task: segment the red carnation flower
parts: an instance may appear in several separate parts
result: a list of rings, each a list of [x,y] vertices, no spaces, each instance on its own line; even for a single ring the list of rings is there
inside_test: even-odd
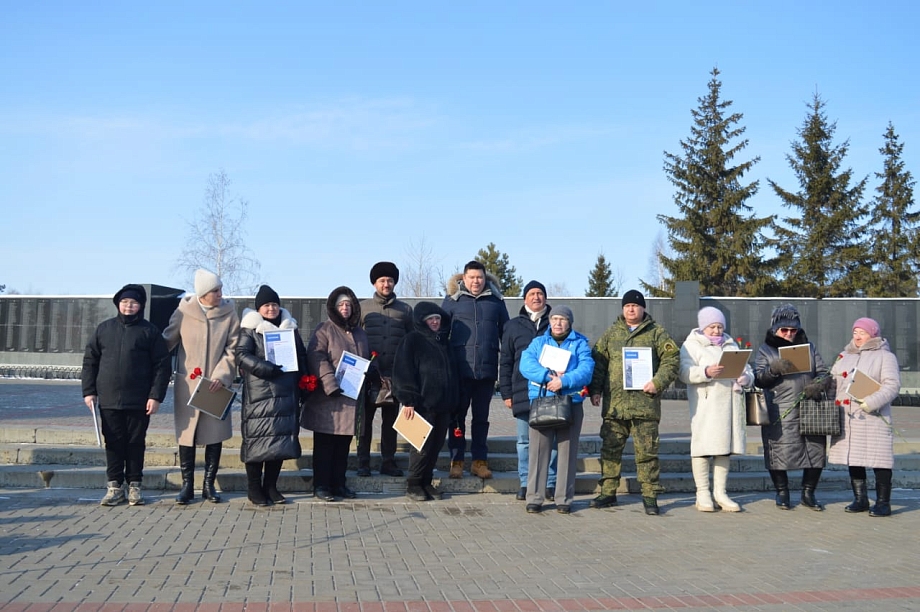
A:
[[[848,399],[844,399],[843,402],[845,405],[849,405],[850,404],[850,400]]]
[[[585,397],[589,394],[589,390],[587,386],[582,387],[584,388],[577,394],[581,397]]]
[[[463,437],[463,433],[461,429],[457,426],[453,431],[453,433],[454,437],[459,438]]]
[[[740,336],[736,338],[737,343],[740,345],[742,342],[742,336],[741,338]]]
[[[317,380],[316,376],[312,375],[303,375],[298,382],[298,386],[301,390],[305,390],[311,392],[315,390],[317,386]]]
[[[848,373],[847,372],[843,372],[842,375],[843,378],[847,378],[848,377]]]
[[[835,404],[838,406],[842,405],[841,404],[841,402],[838,398],[838,400],[835,400]]]
[[[375,359],[378,355],[379,354],[375,351],[371,351],[371,360]]]
[[[752,344],[750,342],[746,342],[745,344],[745,348],[751,348]]]
[[[202,371],[200,367],[196,367],[194,370],[194,372],[197,376],[201,376],[202,375]]]

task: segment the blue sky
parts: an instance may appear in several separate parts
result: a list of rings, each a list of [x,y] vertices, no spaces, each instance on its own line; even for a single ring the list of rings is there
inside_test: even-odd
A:
[[[174,266],[201,205],[208,175],[222,168],[233,181],[232,193],[249,201],[248,244],[262,264],[262,280],[288,296],[326,296],[336,285],[349,284],[360,296],[371,294],[367,271],[379,259],[407,263],[410,245],[422,239],[433,249],[434,265],[451,274],[491,241],[508,254],[519,275],[583,295],[598,252],[605,254],[629,288],[649,276],[649,259],[661,227],[655,215],[677,213],[663,166],[663,151],[679,152],[714,65],[751,141],[742,159],[762,158],[748,178],[762,182],[752,203],[758,215],[787,214],[765,182],[768,176],[790,191],[798,187],[785,159],[815,91],[825,99],[828,118],[837,122],[836,143],[849,138],[848,165],[874,189],[882,135],[891,120],[904,145],[908,169],[920,176],[920,80],[916,79],[918,7],[914,2],[751,2],[547,3],[532,2],[238,3],[4,3],[0,9],[0,191],[3,227],[0,245],[0,285],[28,294],[110,294],[129,281],[191,288]]]

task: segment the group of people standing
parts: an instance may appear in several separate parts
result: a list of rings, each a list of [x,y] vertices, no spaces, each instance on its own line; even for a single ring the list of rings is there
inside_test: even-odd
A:
[[[662,392],[679,378],[688,386],[692,469],[697,490],[696,508],[704,512],[742,510],[726,493],[730,456],[746,452],[744,393],[755,384],[764,390],[770,422],[762,427],[765,461],[776,490],[776,506],[790,510],[788,470],[803,470],[801,505],[822,511],[814,494],[828,456],[826,437],[799,434],[798,405],[804,397],[835,396],[844,427],[831,440],[829,460],[848,465],[855,499],[845,510],[889,516],[893,450],[890,404],[900,390],[897,362],[875,321],[863,317],[854,322],[852,339],[830,369],[805,334],[798,311],[789,304],[777,308],[753,364],[734,379],[722,379],[721,351],[738,348],[719,309],[704,307],[681,348],[648,313],[644,296],[634,289],[624,293],[619,316],[593,346],[574,327],[574,314],[568,306],[549,306],[544,285],[534,280],[525,286],[519,316],[510,319],[496,279],[473,260],[450,280],[442,304],[422,301],[413,308],[395,296],[400,271],[390,262],[377,262],[369,272],[375,295],[361,303],[349,287],[338,287],[326,298],[326,319],[316,327],[305,346],[296,322],[272,287],[261,285],[252,308],[238,316],[232,301],[223,298],[220,278],[205,269],[195,272],[195,293],[183,297],[163,333],[142,317],[147,295],[141,285],[126,285],[113,297],[119,315],[100,324],[86,346],[82,378],[84,402],[100,410],[107,460],[107,490],[101,505],[140,504],[145,434],[151,417],[164,399],[171,374],[170,351],[177,350],[174,411],[182,485],[175,502],[186,505],[193,500],[196,446],[204,446],[203,500],[222,501],[215,484],[223,442],[232,436],[231,420],[203,416],[187,403],[202,376],[213,393],[231,386],[237,374],[242,375],[241,458],[246,467],[248,500],[257,507],[286,502],[277,485],[283,460],[301,457],[300,427],[313,431],[314,497],[326,501],[357,497],[345,479],[351,439],[358,437],[358,476],[371,476],[370,448],[375,413],[382,410],[380,474],[403,476],[396,462],[395,419],[424,417],[433,427],[422,448],[410,450],[406,495],[416,502],[442,498],[433,481],[433,470],[446,439],[450,454],[450,478],[464,477],[467,412],[472,411],[470,474],[485,479],[493,477],[488,462],[489,407],[498,382],[502,399],[517,419],[519,495],[528,513],[541,513],[544,501],[553,501],[558,512],[569,514],[574,500],[576,460],[586,397],[602,409],[599,493],[589,504],[598,509],[616,506],[624,447],[632,435],[644,512],[657,516],[660,491],[659,432]],[[560,429],[540,430],[528,426],[531,401],[541,394],[569,396],[573,407],[571,422]],[[371,361],[362,392],[357,400],[344,394],[334,373],[345,351]],[[299,370],[287,372],[265,355],[264,333],[292,329]],[[624,349],[649,351],[651,377],[638,388],[624,380]],[[880,390],[856,402],[845,391],[857,368],[880,382]],[[799,372],[778,355],[780,346],[808,345],[813,371]],[[547,369],[540,358],[546,345],[568,351],[566,368]],[[875,471],[876,503],[870,507],[866,481],[869,466]]]

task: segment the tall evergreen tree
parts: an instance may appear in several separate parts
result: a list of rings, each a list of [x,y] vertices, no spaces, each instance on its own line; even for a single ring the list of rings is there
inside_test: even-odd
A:
[[[654,284],[642,282],[643,287],[653,295],[671,295],[676,281],[698,280],[703,295],[743,296],[758,295],[771,278],[762,254],[766,240],[762,234],[763,229],[771,225],[773,217],[756,218],[747,202],[758,190],[759,182],[743,183],[744,176],[760,158],[734,163],[735,158],[750,143],[741,138],[746,128],[739,126],[744,114],[727,112],[733,101],[722,99],[718,68],[712,68],[707,95],[698,98],[699,106],[691,111],[693,119],[690,138],[680,141],[682,155],[665,152],[664,170],[676,190],[673,197],[680,216],[658,215],[658,219],[668,230],[669,255],[661,251],[658,256],[666,274],[661,283],[667,288],[663,291]]]
[[[494,243],[490,243],[484,248],[479,250],[475,259],[483,264],[487,272],[499,278],[500,288],[504,296],[517,296],[521,291],[523,287],[523,279],[516,275],[516,268],[510,264],[510,260],[508,255],[499,251]]]
[[[868,251],[863,244],[862,223],[868,208],[862,201],[867,177],[853,184],[853,169],[840,170],[849,146],[848,140],[837,146],[831,144],[837,123],[829,123],[824,108],[826,104],[817,93],[808,107],[809,111],[802,127],[797,130],[800,140],[792,142],[792,153],[785,155],[799,182],[799,191],[793,193],[782,188],[772,180],[767,180],[783,205],[796,211],[796,215],[781,219],[785,225],[776,224],[774,244],[782,274],[782,290],[786,295],[813,297],[840,297],[860,295],[863,291],[860,278],[869,262]]]
[[[919,294],[917,276],[920,271],[920,214],[915,207],[913,192],[915,181],[902,160],[903,146],[895,132],[893,124],[889,122],[884,138],[884,144],[879,150],[883,157],[883,171],[874,175],[882,181],[876,189],[877,195],[873,201],[870,213],[870,232],[876,237],[871,247],[872,273],[867,276],[866,289],[868,295],[878,297],[915,297]]]
[[[589,274],[589,284],[585,294],[586,297],[614,297],[618,295],[619,288],[615,284],[612,270],[603,253],[599,253],[597,259],[595,266]]]

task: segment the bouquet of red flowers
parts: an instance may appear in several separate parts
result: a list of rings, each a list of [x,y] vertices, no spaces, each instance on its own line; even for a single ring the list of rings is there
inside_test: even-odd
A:
[[[314,391],[317,387],[317,377],[314,375],[303,375],[298,382],[298,387],[302,390],[310,392]]]
[[[193,380],[203,375],[202,371],[200,367],[196,367],[193,371],[189,376],[190,379]]]

